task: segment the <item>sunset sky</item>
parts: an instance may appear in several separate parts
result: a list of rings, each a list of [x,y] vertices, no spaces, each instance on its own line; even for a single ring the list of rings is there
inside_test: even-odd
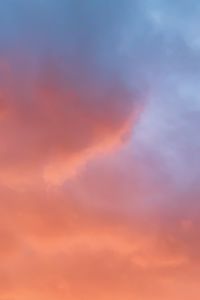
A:
[[[200,94],[198,90],[200,81],[200,1],[195,0],[1,0],[0,5],[0,300],[200,300]]]

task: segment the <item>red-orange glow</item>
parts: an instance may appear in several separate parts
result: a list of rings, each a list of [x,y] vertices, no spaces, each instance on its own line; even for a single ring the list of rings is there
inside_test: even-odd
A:
[[[134,106],[134,99],[130,99],[123,87],[115,86],[101,94],[97,87],[87,90],[75,89],[75,83],[59,85],[55,78],[59,75],[54,71],[51,77],[45,75],[39,80],[31,80],[31,72],[16,79],[10,69],[6,81],[0,89],[0,276],[0,300],[64,300],[161,300],[199,300],[200,295],[199,278],[200,280],[199,253],[200,247],[198,226],[199,222],[191,212],[190,218],[183,218],[173,209],[173,216],[165,214],[156,207],[154,213],[144,210],[144,194],[148,199],[154,189],[144,178],[143,189],[135,183],[137,162],[132,163],[127,158],[120,163],[131,172],[119,172],[112,160],[120,161],[123,154],[120,151],[130,137],[138,115],[138,108]],[[165,193],[160,186],[160,193]],[[26,83],[24,90],[23,79]]]

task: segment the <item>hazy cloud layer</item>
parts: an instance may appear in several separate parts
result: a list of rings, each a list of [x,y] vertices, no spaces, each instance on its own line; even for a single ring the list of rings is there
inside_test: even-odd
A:
[[[200,64],[199,55],[200,41],[198,35],[200,8],[198,1],[147,1],[115,0],[99,1],[9,0],[0,4],[0,216],[0,298],[11,300],[39,299],[106,300],[117,299],[156,300],[199,299],[200,260],[199,217],[199,169],[200,125],[199,121],[200,105],[198,87],[200,76]]]

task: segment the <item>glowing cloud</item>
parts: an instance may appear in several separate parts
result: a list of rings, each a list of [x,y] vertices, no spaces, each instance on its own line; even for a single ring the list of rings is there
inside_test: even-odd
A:
[[[119,0],[42,0],[11,0],[0,2],[0,224],[0,300],[94,300],[189,300],[200,300],[200,239],[199,202],[200,194],[199,183],[200,179],[199,96],[197,89],[200,79],[199,36],[200,5],[194,0],[189,2],[174,0],[145,1]]]

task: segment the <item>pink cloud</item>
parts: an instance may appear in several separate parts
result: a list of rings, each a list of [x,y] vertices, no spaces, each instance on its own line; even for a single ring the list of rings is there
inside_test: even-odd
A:
[[[180,195],[173,191],[168,190],[166,195],[174,199],[174,208],[167,202],[159,205],[153,197],[166,192],[165,177],[152,179],[148,168],[142,168],[139,162],[132,158],[128,142],[138,117],[138,96],[129,94],[122,84],[111,83],[103,89],[95,84],[83,87],[64,76],[54,68],[45,70],[35,77],[31,70],[19,73],[17,78],[11,66],[2,69],[5,81],[2,83],[0,97],[0,207],[0,298],[13,300],[36,299],[108,300],[112,299],[163,300],[187,299],[191,296],[193,300],[199,299],[200,292],[199,285],[199,222],[194,209],[188,210],[186,203],[180,210],[179,203]],[[182,197],[193,197],[193,203],[197,203],[198,192]],[[64,181],[65,185],[53,185]],[[79,171],[85,165],[84,172]]]
[[[91,87],[86,84],[81,88],[80,82],[75,82],[63,75],[55,67],[43,69],[33,81],[33,71],[22,71],[16,76],[11,66],[7,74],[4,68],[0,71],[6,79],[2,82],[0,105],[0,122],[1,143],[0,154],[1,172],[0,176],[2,181],[11,181],[15,183],[24,183],[35,176],[34,181],[37,177],[53,182],[60,182],[75,172],[80,165],[100,152],[105,152],[123,143],[123,137],[129,133],[138,114],[137,96],[130,94],[122,84],[111,82],[109,86],[95,86],[91,81]]]

